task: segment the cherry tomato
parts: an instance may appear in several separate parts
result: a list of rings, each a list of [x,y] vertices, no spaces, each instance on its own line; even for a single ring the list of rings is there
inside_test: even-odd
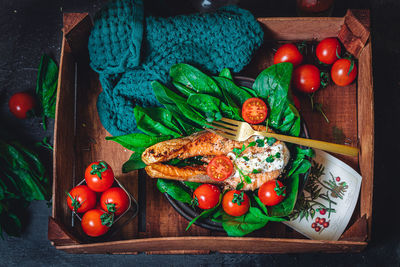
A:
[[[294,70],[293,77],[293,83],[296,89],[304,93],[310,93],[314,92],[320,88],[321,82],[320,77],[320,73],[319,69],[315,66],[310,64],[300,66]]]
[[[315,223],[319,223],[320,219],[318,216],[315,220]]]
[[[326,210],[324,209],[320,209],[319,213],[322,215],[325,215],[326,214]]]
[[[286,44],[279,47],[274,56],[274,64],[276,64],[284,62],[288,62],[292,63],[294,68],[295,67],[302,63],[303,58],[302,54],[299,51],[297,47],[293,44]]]
[[[112,187],[103,192],[100,199],[100,202],[102,210],[112,213],[113,213],[117,216],[121,215],[122,214],[128,209],[129,205],[129,198],[125,191],[122,188],[118,187]]]
[[[36,102],[33,96],[28,93],[27,93],[21,92],[23,93],[17,93],[12,96],[9,101],[9,109],[13,115],[20,119],[25,119],[27,116],[28,111],[33,110],[35,106]]]
[[[220,191],[218,187],[214,185],[210,184],[201,184],[194,192],[193,197],[196,201],[198,204],[197,206],[202,209],[210,209],[214,207],[218,204],[220,195]]]
[[[270,180],[272,181],[265,182],[260,188],[258,192],[258,196],[262,203],[266,205],[267,206],[273,206],[278,204],[283,201],[286,195],[286,189],[280,181],[276,180]]]
[[[323,225],[326,221],[325,218],[321,218],[319,222],[319,224]]]
[[[232,216],[240,216],[245,214],[249,210],[250,204],[248,196],[242,191],[235,190],[231,190],[226,193],[223,198],[222,203],[223,210],[228,214]]]
[[[322,229],[318,226],[314,228],[316,232],[318,232]]]
[[[324,224],[323,222],[323,227],[325,228],[329,227],[329,222],[325,222]]]
[[[328,64],[333,64],[336,60],[340,59],[336,56],[341,54],[341,47],[339,42],[337,38],[331,38],[333,37],[329,38],[325,38],[320,42],[319,43],[316,48],[316,55],[319,60],[323,63]]]
[[[336,181],[339,182],[340,182],[341,178],[340,177],[336,177]]]
[[[71,189],[71,190],[67,195],[67,203],[70,209],[74,211],[79,213],[83,213],[89,210],[94,208],[96,204],[96,196],[95,192],[91,190],[88,186],[84,185],[80,185]]]
[[[258,124],[262,122],[266,119],[268,111],[267,107],[264,101],[258,98],[251,98],[246,100],[243,104],[242,109],[242,116],[245,121],[251,124]]]
[[[208,176],[212,179],[218,181],[222,181],[228,178],[232,174],[233,170],[233,165],[232,161],[226,156],[222,155],[221,156],[217,156],[212,159],[209,163],[206,170]]]
[[[318,225],[316,223],[312,223],[311,227],[314,228]]]
[[[98,162],[94,162],[89,165],[86,169],[85,174],[85,179],[86,183],[91,190],[98,192],[102,192],[106,190],[111,187],[114,182],[114,174],[112,169],[106,162],[102,161]]]
[[[101,216],[106,213],[105,212],[101,210],[97,209],[93,209],[88,211],[82,216],[81,224],[83,231],[88,235],[93,237],[97,237],[105,234],[109,229],[110,228],[105,225],[103,225]]]
[[[357,68],[354,62],[353,63],[352,69],[349,74],[352,63],[349,59],[339,59],[332,65],[331,72],[331,76],[332,80],[336,85],[341,86],[345,86],[351,84],[355,79],[357,75]]]

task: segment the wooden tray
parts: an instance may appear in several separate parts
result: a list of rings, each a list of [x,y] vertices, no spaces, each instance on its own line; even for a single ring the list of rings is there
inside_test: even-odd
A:
[[[290,41],[319,39],[338,35],[349,51],[357,55],[359,72],[357,83],[344,87],[330,86],[319,91],[316,96],[316,100],[324,105],[325,111],[331,122],[327,124],[321,115],[311,111],[308,96],[300,96],[302,107],[301,111],[308,125],[311,137],[334,142],[332,131],[333,126],[340,128],[353,146],[359,146],[361,150],[359,158],[338,156],[362,174],[363,179],[360,199],[349,225],[339,241],[318,241],[310,240],[280,223],[270,223],[264,228],[253,233],[246,237],[237,238],[227,237],[225,233],[213,232],[194,225],[189,231],[185,231],[188,222],[176,212],[156,187],[155,180],[146,178],[142,171],[123,174],[120,167],[130,156],[131,152],[111,141],[105,141],[105,136],[109,135],[100,123],[96,108],[96,101],[101,89],[97,74],[89,68],[87,43],[92,23],[87,13],[64,13],[63,39],[60,66],[54,139],[54,161],[53,202],[52,215],[49,219],[48,238],[56,248],[73,253],[175,253],[179,254],[186,253],[197,254],[215,251],[230,253],[287,253],[310,252],[356,252],[365,248],[371,235],[371,219],[372,213],[374,126],[373,93],[371,57],[371,45],[369,39],[369,11],[349,11],[345,17],[337,18],[258,18],[265,31],[265,43],[253,60],[241,75],[256,77],[260,71],[271,64],[271,40]],[[84,243],[84,239],[76,229],[80,226],[72,227],[72,214],[66,204],[65,191],[69,190],[82,179],[85,167],[92,161],[101,159],[106,161],[114,168],[116,176],[139,202],[140,209],[139,216],[123,227],[113,239],[107,242]]]

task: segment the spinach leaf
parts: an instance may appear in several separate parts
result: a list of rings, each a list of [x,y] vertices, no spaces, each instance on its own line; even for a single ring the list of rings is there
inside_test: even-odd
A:
[[[231,71],[230,72],[229,68],[224,68],[224,70],[223,68],[219,74],[219,77],[223,77],[229,79],[229,80],[233,80],[233,77]]]
[[[133,149],[134,151],[129,160],[124,163],[122,167],[122,172],[125,173],[135,170],[144,168],[147,165],[142,161],[141,156],[144,151],[145,151],[146,147],[137,147]]]
[[[191,221],[189,223],[185,231],[187,231],[191,226],[194,223],[198,220],[203,218],[207,218],[213,214],[219,207],[222,199],[222,195],[224,194],[220,194],[218,203],[217,204],[217,205],[210,209],[207,209],[202,212]]]
[[[45,117],[55,118],[56,96],[57,92],[58,74],[58,69],[57,65],[50,57],[46,55],[42,55],[39,66],[36,85],[36,93],[40,101],[41,105],[41,112],[43,119],[43,127],[46,129]]]
[[[160,142],[171,139],[173,137],[169,135],[155,136],[150,136],[145,134],[139,133],[132,133],[134,134],[130,134],[118,136],[109,136],[105,137],[106,140],[110,140],[118,143],[127,149],[135,151],[137,147],[138,148],[144,147],[148,147]]]
[[[282,217],[270,217],[266,205],[262,203],[258,196],[254,195],[253,196],[255,200],[255,201],[264,213],[268,216],[268,220],[278,222],[286,221],[289,219]]]
[[[257,95],[255,91],[254,90],[254,89],[243,86],[241,86],[239,87],[253,96],[251,97],[257,97]]]
[[[157,182],[157,187],[161,193],[165,193],[165,192],[170,196],[176,200],[186,203],[190,204],[192,200],[192,199],[191,195],[182,188],[182,185],[175,181],[163,179],[158,179]]]
[[[263,214],[261,210],[255,207],[250,207],[248,213],[237,217],[231,216],[223,212],[221,221],[224,229],[227,232],[228,236],[236,236],[240,237],[252,232],[265,226],[269,220],[267,216]]]
[[[197,189],[197,186],[198,188],[201,184],[202,186],[202,183],[192,182],[186,181],[181,182],[187,187],[193,191]]]
[[[207,94],[216,97],[221,98],[222,94],[219,88],[213,79],[202,72],[198,69],[190,65],[182,63],[174,65],[170,68],[170,76],[172,80],[175,85],[178,83],[194,93],[198,93]],[[187,96],[191,93],[186,90],[180,91]],[[178,90],[183,88],[179,86]]]
[[[235,84],[232,80],[222,77],[213,77],[216,81],[222,90],[226,91],[227,95],[229,95],[237,105],[241,107],[245,101],[253,96],[243,89]]]
[[[307,160],[302,160],[296,171],[293,172],[291,176],[287,177],[284,181],[286,188],[286,196],[284,200],[280,203],[276,205],[269,208],[269,212],[270,216],[275,217],[279,217],[288,216],[292,211],[295,205],[297,199],[299,182],[299,178],[300,174],[306,173],[311,166],[311,163]]]
[[[253,88],[259,97],[266,99],[269,107],[269,121],[268,119],[269,126],[282,133],[294,136],[298,136],[300,132],[300,116],[293,104],[290,91],[289,91],[293,68],[292,63],[279,63],[272,66],[261,72],[253,84]]]
[[[200,129],[204,126],[206,122],[205,118],[187,103],[185,98],[177,94],[162,84],[156,81],[152,82],[153,90],[158,101],[165,106],[168,110],[172,110],[176,112],[176,114],[181,114],[180,119],[183,115],[190,123],[194,125],[193,127]],[[185,122],[185,120],[181,119],[181,122]]]
[[[145,133],[154,136],[166,135],[170,135],[175,138],[181,137],[182,133],[180,131],[176,126],[175,122],[173,120],[172,116],[169,111],[163,108],[143,108],[137,105],[134,109],[134,113],[138,128]]]

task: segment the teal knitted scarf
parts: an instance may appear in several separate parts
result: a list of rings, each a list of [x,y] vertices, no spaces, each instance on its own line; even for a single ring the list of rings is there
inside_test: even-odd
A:
[[[263,38],[263,32],[260,26],[251,13],[235,6],[224,7],[213,13],[185,15],[166,18],[150,17],[144,18],[142,1],[130,0],[113,0],[96,14],[93,27],[88,44],[91,66],[98,73],[103,90],[98,98],[97,105],[98,113],[103,126],[113,135],[122,135],[137,132],[133,109],[136,104],[145,107],[161,105],[154,96],[150,83],[155,80],[165,83],[169,82],[168,72],[171,66],[181,62],[188,63],[210,73],[216,73],[225,67],[230,68],[233,72],[237,72],[250,62],[251,57],[256,49],[261,45]]]

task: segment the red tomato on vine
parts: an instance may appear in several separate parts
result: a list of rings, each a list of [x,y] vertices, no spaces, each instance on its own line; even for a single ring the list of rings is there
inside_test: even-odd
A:
[[[98,192],[102,192],[106,190],[111,187],[114,182],[114,174],[112,169],[107,163],[103,161],[98,161],[100,162],[94,162],[89,165],[86,169],[85,174],[85,180],[88,187],[94,191]]]

